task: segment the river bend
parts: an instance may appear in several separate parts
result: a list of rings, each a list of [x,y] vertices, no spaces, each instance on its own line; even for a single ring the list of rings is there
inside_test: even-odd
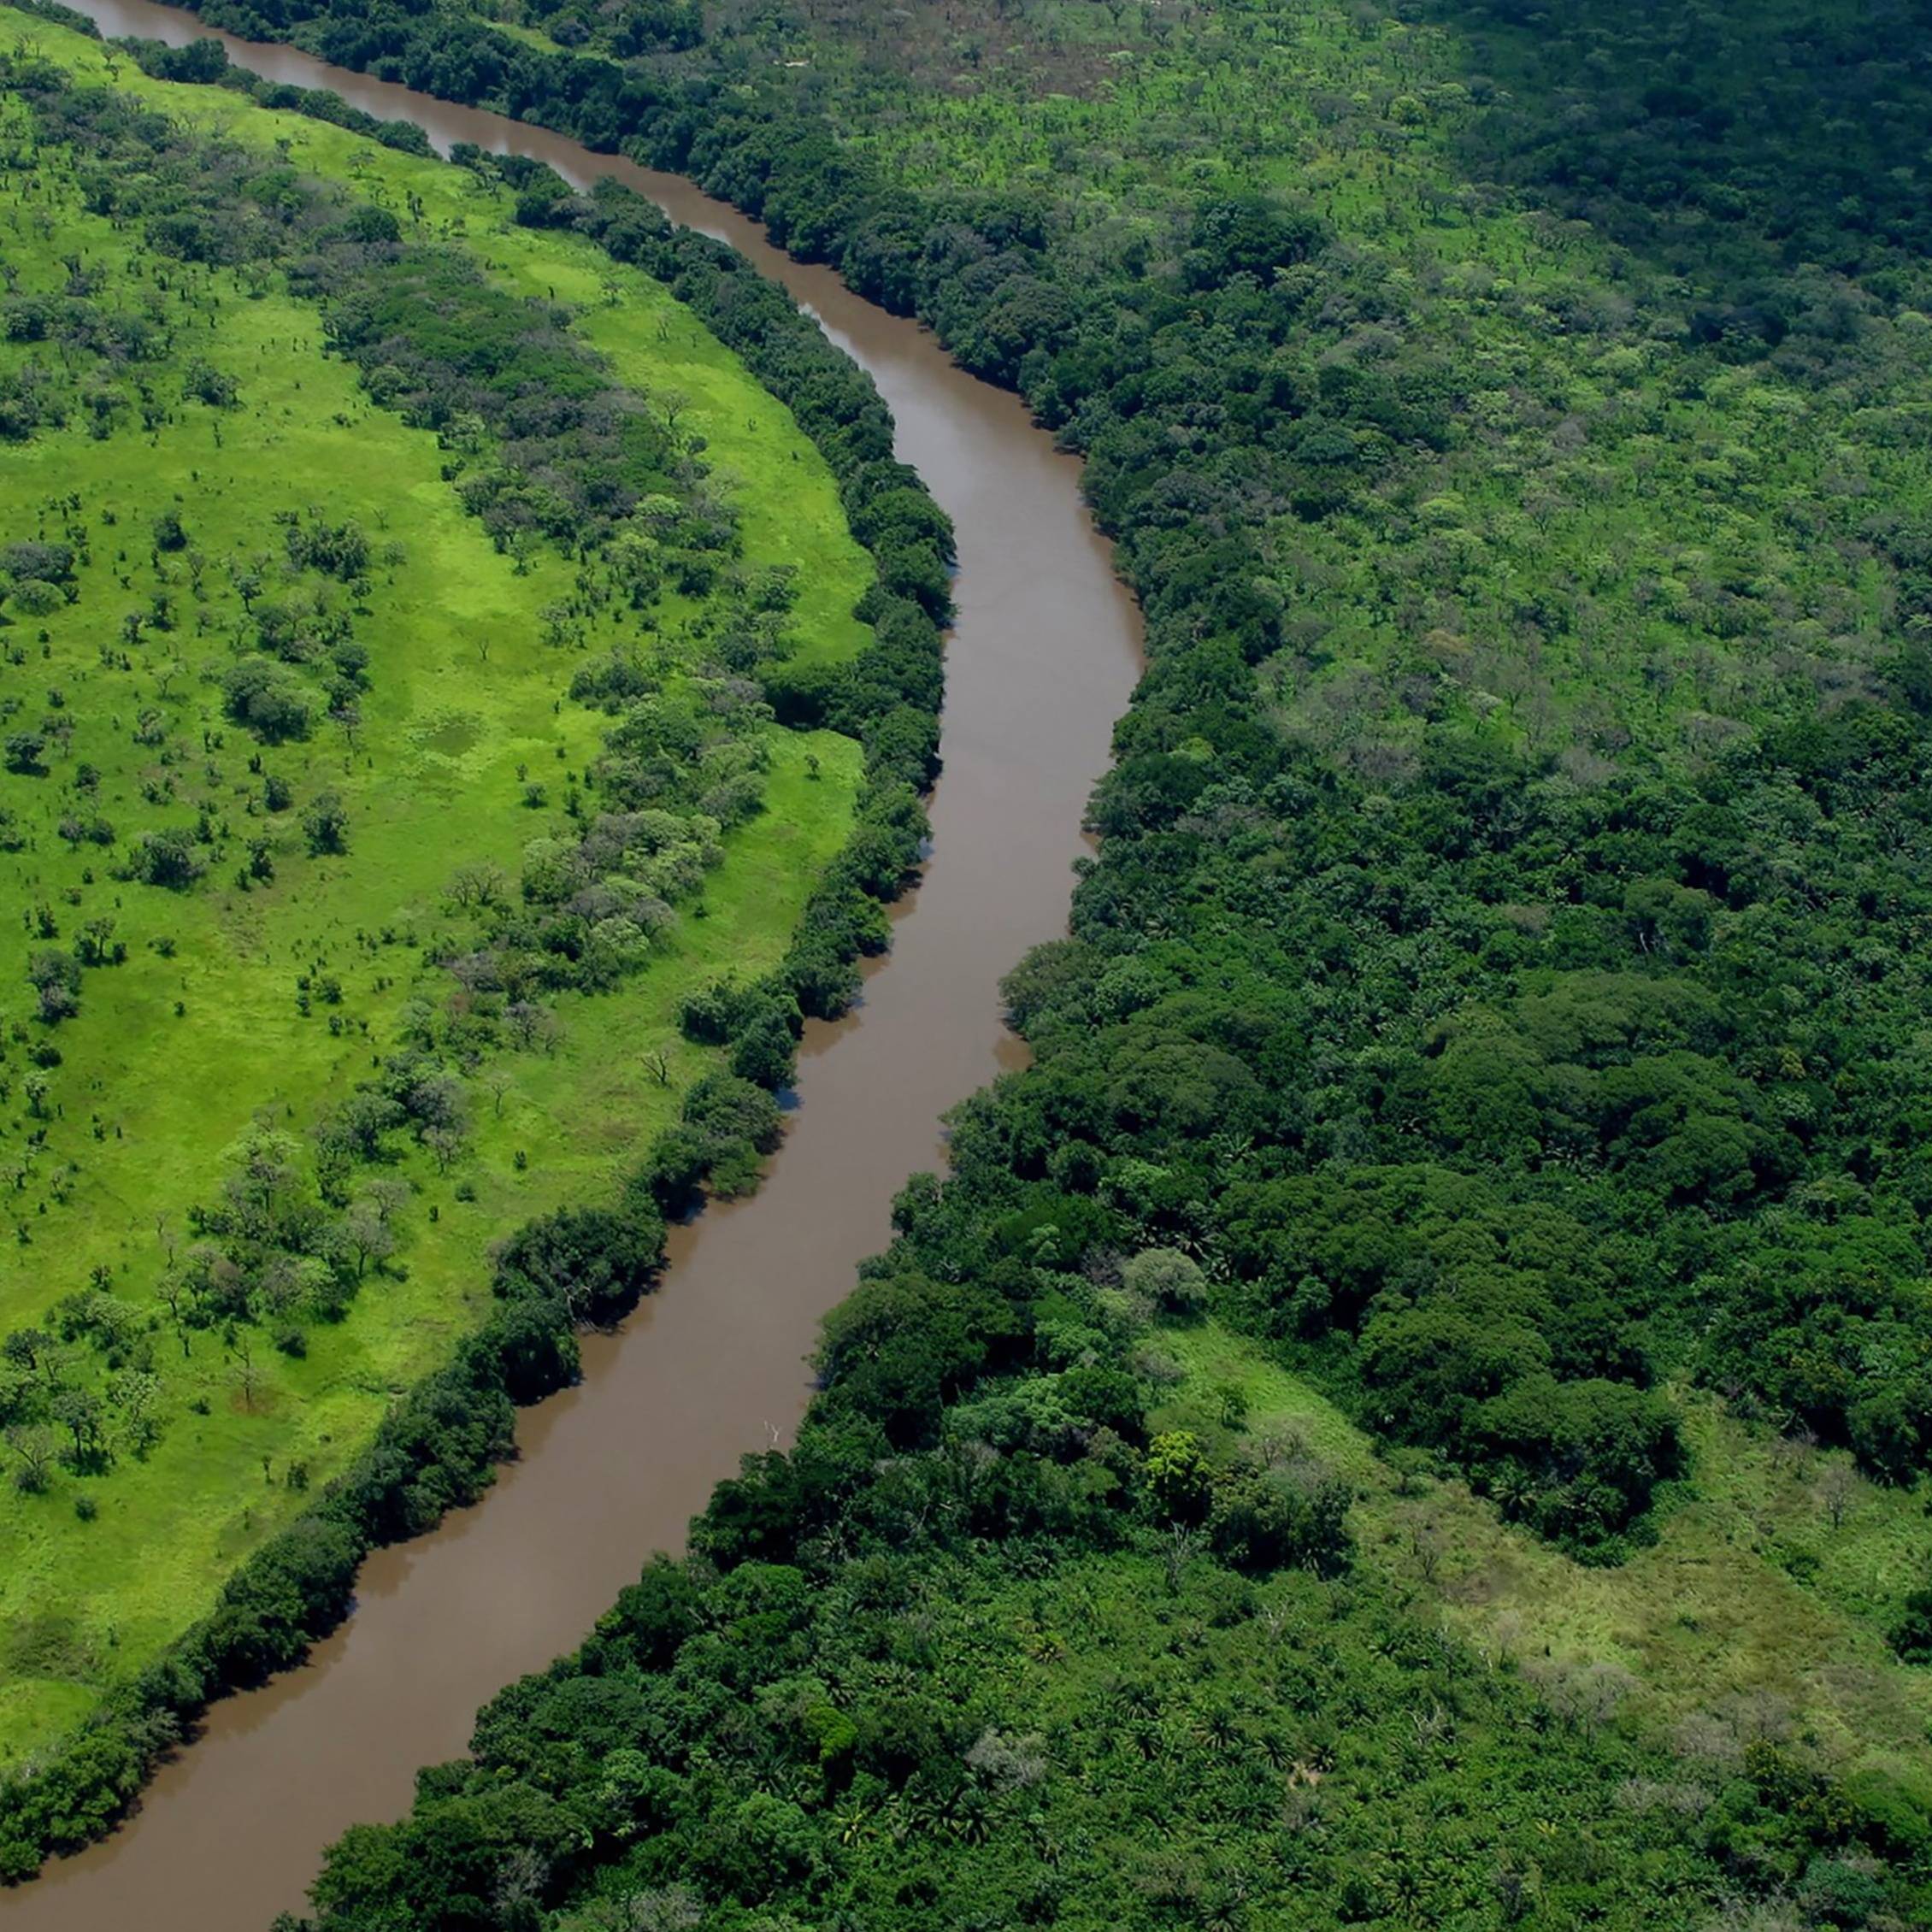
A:
[[[300,1909],[325,1846],[353,1822],[397,1817],[409,1805],[415,1768],[462,1752],[476,1707],[504,1684],[574,1645],[654,1549],[680,1547],[687,1522],[743,1452],[789,1439],[809,1393],[804,1363],[822,1315],[849,1290],[856,1263],[889,1239],[888,1204],[909,1171],[940,1163],[939,1115],[1022,1054],[1000,1022],[996,981],[1028,946],[1063,930],[1083,806],[1107,763],[1111,722],[1125,707],[1140,665],[1140,619],[1082,506],[1076,462],[1057,452],[1017,401],[955,368],[928,332],[857,298],[828,269],[793,263],[750,221],[683,180],[592,152],[557,134],[334,68],[292,49],[221,37],[236,62],[280,82],[332,90],[376,116],[418,121],[441,152],[459,140],[543,160],[578,187],[614,175],[691,227],[729,242],[786,288],[871,374],[895,416],[898,455],[916,467],[955,523],[960,558],[930,861],[919,889],[895,908],[892,952],[868,970],[863,1003],[844,1022],[807,1027],[791,1131],[759,1193],[677,1230],[662,1287],[616,1335],[586,1337],[582,1383],[519,1417],[519,1455],[485,1499],[422,1540],[375,1553],[362,1568],[354,1616],[297,1671],[213,1707],[202,1735],[154,1778],[137,1813],[110,1839],[0,1900],[3,1932],[261,1932],[278,1910]],[[191,15],[135,0],[75,0],[106,33],[184,42],[209,32]]]

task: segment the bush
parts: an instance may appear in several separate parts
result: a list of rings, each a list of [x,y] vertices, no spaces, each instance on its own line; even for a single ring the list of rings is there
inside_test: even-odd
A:
[[[1914,1589],[1906,1595],[1901,1614],[1889,1632],[1892,1647],[1903,1660],[1915,1664],[1932,1664],[1932,1584]]]
[[[1135,1254],[1122,1266],[1122,1283],[1128,1292],[1163,1312],[1182,1316],[1199,1315],[1206,1305],[1207,1281],[1199,1264],[1185,1253],[1173,1249],[1154,1248]]]
[[[308,850],[312,856],[339,855],[347,851],[349,820],[346,808],[339,795],[330,790],[319,794],[301,818]]]
[[[206,869],[190,831],[174,828],[142,833],[129,851],[127,875],[139,882],[175,891],[187,891],[201,876]]]
[[[309,689],[297,674],[276,660],[256,654],[244,657],[224,674],[222,680],[224,704],[228,716],[264,742],[272,744],[307,739],[311,728],[315,703]]]
[[[1347,1487],[1325,1471],[1311,1467],[1270,1468],[1240,1466],[1215,1487],[1209,1515],[1209,1536],[1216,1552],[1236,1568],[1260,1573],[1300,1564],[1331,1575],[1344,1567],[1349,1544],[1346,1521],[1350,1499]]]

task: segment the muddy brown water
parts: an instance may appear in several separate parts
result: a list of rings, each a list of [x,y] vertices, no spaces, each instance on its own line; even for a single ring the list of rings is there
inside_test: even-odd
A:
[[[578,186],[616,175],[689,226],[729,242],[794,295],[873,376],[896,417],[898,447],[955,520],[960,564],[930,862],[918,891],[896,908],[892,952],[868,973],[863,1004],[844,1022],[807,1028],[792,1129],[759,1193],[676,1232],[664,1284],[618,1334],[587,1339],[581,1384],[521,1416],[517,1458],[482,1502],[421,1540],[374,1554],[362,1568],[354,1615],[298,1671],[213,1707],[203,1734],[155,1778],[135,1815],[110,1839],[0,1900],[3,1932],[259,1932],[279,1910],[300,1908],[326,1845],[353,1822],[396,1817],[409,1805],[415,1768],[462,1752],[476,1707],[504,1684],[574,1645],[653,1549],[680,1547],[687,1522],[743,1452],[788,1439],[810,1393],[804,1364],[821,1316],[849,1290],[856,1262],[886,1242],[890,1199],[910,1171],[941,1163],[940,1113],[1022,1056],[999,1020],[996,981],[1029,945],[1063,930],[1083,804],[1107,763],[1111,722],[1125,707],[1140,664],[1140,620],[1081,505],[1075,462],[1055,452],[1018,402],[956,369],[928,333],[854,297],[829,270],[792,263],[749,221],[683,181],[586,150],[557,134],[337,68],[287,48],[223,37],[233,59],[276,80],[331,89],[373,115],[416,121],[442,151],[458,140],[543,159]],[[138,0],[81,0],[103,32],[184,42],[208,32],[191,15]]]

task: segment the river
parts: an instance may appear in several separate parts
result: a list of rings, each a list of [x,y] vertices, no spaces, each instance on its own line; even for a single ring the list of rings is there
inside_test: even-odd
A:
[[[896,907],[892,952],[869,970],[863,1004],[844,1022],[807,1028],[792,1128],[759,1193],[676,1230],[663,1286],[616,1335],[586,1337],[582,1383],[520,1417],[518,1456],[483,1501],[422,1540],[374,1554],[362,1569],[354,1616],[297,1671],[213,1707],[202,1735],[154,1778],[137,1813],[110,1839],[0,1899],[3,1932],[261,1932],[277,1911],[301,1908],[324,1847],[351,1823],[397,1817],[409,1805],[415,1768],[462,1753],[476,1707],[504,1684],[574,1645],[653,1549],[680,1547],[687,1522],[743,1452],[788,1439],[809,1395],[804,1363],[821,1316],[850,1289],[856,1262],[887,1241],[889,1201],[910,1170],[941,1163],[940,1114],[1024,1053],[1000,1023],[996,981],[1029,945],[1063,931],[1083,805],[1108,760],[1111,721],[1125,709],[1140,664],[1140,621],[1081,504],[1076,461],[1057,452],[1017,401],[955,368],[928,333],[855,297],[828,269],[793,263],[745,218],[680,180],[593,153],[557,134],[331,67],[292,50],[223,37],[233,59],[274,80],[333,91],[377,116],[415,120],[441,151],[459,140],[542,159],[579,187],[615,175],[686,224],[729,242],[788,290],[872,375],[897,419],[897,446],[955,521],[960,559],[930,862],[918,890]],[[182,42],[207,33],[192,15],[137,0],[79,0],[103,32]]]

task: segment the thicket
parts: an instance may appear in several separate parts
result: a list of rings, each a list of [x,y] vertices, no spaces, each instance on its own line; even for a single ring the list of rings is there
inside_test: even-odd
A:
[[[780,1129],[774,1090],[787,1083],[802,1014],[839,1011],[856,987],[855,955],[885,943],[880,906],[916,869],[925,826],[916,795],[933,769],[944,568],[921,603],[884,587],[908,575],[891,533],[914,525],[928,557],[949,551],[948,530],[911,474],[889,462],[890,423],[865,379],[784,301],[731,300],[727,250],[675,251],[666,231],[608,203],[573,212],[628,235],[627,260],[653,247],[716,292],[740,351],[790,384],[853,502],[890,498],[874,521],[881,641],[845,673],[821,674],[786,699],[869,739],[868,786],[850,847],[822,882],[783,966],[768,984],[719,988],[730,1062],[686,1095],[682,1122],[640,1163],[612,1208],[559,1210],[512,1238],[494,1263],[498,1313],[392,1414],[366,1455],[224,1586],[215,1612],[103,1705],[68,1750],[0,1788],[0,1874],[16,1880],[104,1831],[211,1698],[283,1668],[348,1610],[356,1566],[369,1547],[420,1532],[479,1493],[511,1445],[511,1412],[574,1375],[578,1327],[615,1320],[649,1287],[661,1259],[664,1217],[752,1185]],[[504,547],[563,539],[581,563],[580,596],[626,594],[644,622],[659,585],[736,545],[730,515],[703,491],[697,448],[614,389],[551,306],[503,297],[458,259],[403,242],[396,218],[239,149],[207,144],[113,92],[79,89],[56,68],[15,63],[9,80],[32,105],[41,136],[83,154],[99,206],[178,259],[280,267],[324,311],[335,348],[358,364],[373,395],[444,437],[453,478],[484,480],[468,504]],[[737,574],[711,621],[743,654],[736,673],[645,691],[621,663],[584,673],[577,696],[612,713],[607,756],[586,781],[612,810],[574,810],[580,837],[542,858],[515,910],[500,880],[459,880],[463,910],[491,943],[451,948],[448,965],[467,993],[461,1029],[431,1016],[316,1131],[312,1149],[265,1132],[196,1217],[171,1316],[186,1325],[268,1323],[279,1345],[299,1348],[302,1311],[332,1318],[395,1246],[393,1185],[368,1179],[400,1131],[436,1146],[462,1136],[462,1091],[451,1070],[472,1067],[492,1035],[541,1028],[537,991],[626,969],[662,909],[701,880],[720,827],[757,808],[755,762],[743,755],[773,715],[757,674],[776,674],[789,586]],[[104,1456],[106,1411],[62,1370],[75,1344],[98,1352],[119,1407],[138,1409],[146,1337],[100,1282],[56,1309],[53,1328],[10,1337],[0,1379],[13,1438],[38,1446],[43,1413],[72,1432],[75,1458]],[[244,599],[262,649],[250,657],[305,714],[308,674],[337,681],[315,700],[340,710],[368,664],[327,598],[262,599]],[[372,559],[362,532],[292,515],[285,530],[292,567],[353,587]],[[112,958],[112,930],[87,940],[98,957],[50,949],[41,1002],[71,1006],[84,964]],[[61,546],[22,545],[8,554],[15,582],[61,583]],[[267,677],[226,694],[269,741],[288,709],[256,717]],[[311,844],[340,845],[345,832],[319,798],[303,816]],[[212,80],[217,64],[140,48],[143,61]],[[162,520],[156,545],[182,548],[187,535]]]
[[[1793,1741],[1717,1723],[1688,1759],[1632,1741],[1614,1722],[1627,1682],[1616,1670],[1501,1671],[1449,1640],[1410,1599],[1352,1569],[1346,1486],[1293,1434],[1164,1424],[1169,1325],[1199,1318],[1200,1269],[1175,1249],[1123,1250],[1092,1204],[1012,1193],[976,1157],[947,1183],[917,1176],[894,1206],[898,1237],[827,1323],[815,1405],[792,1452],[751,1457],[693,1525],[689,1558],[652,1562],[575,1654],[509,1688],[480,1713],[468,1758],[424,1770],[407,1820],[352,1829],[332,1849],[314,1895],[318,1925],[361,1932],[427,1929],[870,1926],[1115,1923],[1134,1927],[1584,1922],[1686,1929],[1796,1900],[1810,1923],[1902,1927],[1923,1908],[1927,1823],[1876,1782],[1834,1780]]]

